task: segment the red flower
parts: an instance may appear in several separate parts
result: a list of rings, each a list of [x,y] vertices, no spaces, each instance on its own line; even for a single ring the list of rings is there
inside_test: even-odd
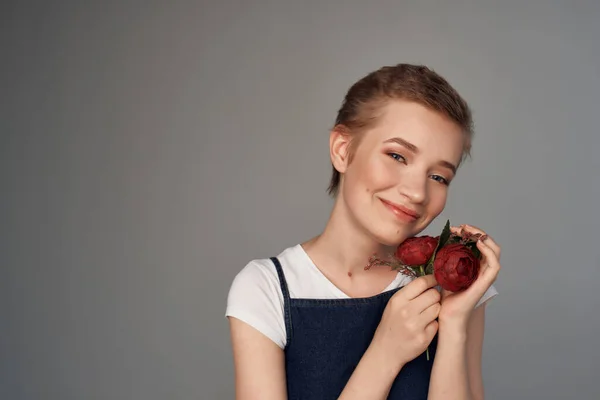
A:
[[[454,243],[445,246],[438,250],[434,262],[434,274],[437,281],[443,289],[453,292],[458,292],[467,289],[478,277],[480,265],[480,261],[469,248],[460,243]]]
[[[410,266],[421,266],[427,264],[436,248],[438,243],[439,237],[423,236],[418,237],[412,237],[407,239],[397,247],[395,256],[405,265]]]

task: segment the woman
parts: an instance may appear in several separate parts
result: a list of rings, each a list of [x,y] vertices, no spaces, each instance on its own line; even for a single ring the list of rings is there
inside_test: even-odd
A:
[[[402,64],[375,71],[354,84],[347,93],[330,135],[330,154],[333,170],[329,192],[336,201],[323,233],[303,243],[287,248],[276,257],[252,260],[236,277],[230,289],[226,314],[229,318],[235,367],[237,399],[320,399],[415,399],[448,400],[484,399],[481,371],[485,302],[498,293],[493,286],[499,270],[500,247],[489,237],[477,244],[483,255],[481,274],[468,290],[458,293],[439,292],[434,276],[412,278],[385,267],[364,269],[372,253],[389,251],[406,239],[422,232],[444,209],[450,184],[464,158],[469,155],[473,133],[470,108],[447,81],[426,67]],[[484,232],[472,226],[451,227],[453,231]],[[430,360],[424,355],[429,348]]]

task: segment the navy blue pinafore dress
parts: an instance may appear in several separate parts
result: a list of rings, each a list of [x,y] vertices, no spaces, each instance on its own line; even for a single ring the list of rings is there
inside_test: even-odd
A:
[[[287,344],[285,350],[285,360],[288,400],[336,400],[340,395],[370,343],[374,335],[388,301],[400,288],[388,291],[372,297],[364,298],[332,299],[302,299],[290,298],[285,277],[279,260],[275,257],[271,257],[278,274],[284,301],[284,312]],[[424,353],[404,366],[395,380],[387,398],[391,400],[426,400],[437,341],[437,335],[429,346],[430,360]]]

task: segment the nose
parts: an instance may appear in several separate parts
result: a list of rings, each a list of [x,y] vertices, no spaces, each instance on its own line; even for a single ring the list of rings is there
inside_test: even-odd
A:
[[[416,204],[420,204],[425,202],[427,198],[427,179],[426,174],[423,174],[415,172],[410,174],[405,174],[402,178],[398,186],[398,190],[400,194],[408,199],[412,203]]]

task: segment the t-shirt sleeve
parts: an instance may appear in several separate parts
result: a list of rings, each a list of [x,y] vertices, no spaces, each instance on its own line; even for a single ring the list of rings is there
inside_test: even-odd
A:
[[[275,267],[270,260],[252,260],[234,278],[228,294],[226,312],[226,317],[234,317],[250,325],[270,339],[283,349],[286,343],[286,335],[283,306],[283,297]]]
[[[483,295],[475,307],[476,308],[487,302],[494,297],[498,295],[498,291],[497,290],[492,284],[488,289]]]

